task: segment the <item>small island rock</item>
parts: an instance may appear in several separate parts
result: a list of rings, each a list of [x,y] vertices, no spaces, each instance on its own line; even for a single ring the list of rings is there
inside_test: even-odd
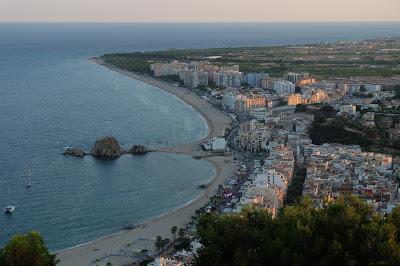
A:
[[[108,136],[101,139],[97,140],[91,150],[91,154],[96,157],[107,158],[117,158],[121,156],[124,152],[121,148],[117,140],[113,137]]]
[[[148,152],[148,151],[145,146],[141,145],[135,145],[130,149],[130,153],[133,154],[144,154]]]
[[[75,157],[82,158],[86,155],[85,151],[81,150],[83,149],[75,148],[68,148],[64,150],[63,154],[66,155],[72,156]]]

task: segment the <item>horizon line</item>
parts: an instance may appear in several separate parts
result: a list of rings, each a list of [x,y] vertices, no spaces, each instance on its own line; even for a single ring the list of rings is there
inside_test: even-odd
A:
[[[98,20],[90,20],[92,21],[84,20],[23,20],[19,21],[15,20],[0,20],[0,23],[400,23],[400,19],[398,20],[344,20],[340,21],[330,20],[313,20],[305,21],[293,20],[283,21],[241,21],[229,20],[225,21],[201,20],[179,20],[175,21],[171,20],[122,20],[118,21],[110,20],[106,20],[102,21]]]

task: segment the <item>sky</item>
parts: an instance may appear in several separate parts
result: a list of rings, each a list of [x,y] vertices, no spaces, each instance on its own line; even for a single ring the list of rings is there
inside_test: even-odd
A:
[[[286,21],[400,21],[400,0],[0,0],[0,21],[114,21],[157,21],[177,22],[182,21],[235,21],[254,22],[275,21],[279,22]]]

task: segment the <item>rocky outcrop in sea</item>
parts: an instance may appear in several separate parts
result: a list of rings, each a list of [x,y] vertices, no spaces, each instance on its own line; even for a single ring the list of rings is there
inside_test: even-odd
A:
[[[130,149],[130,153],[133,154],[134,154],[138,155],[147,153],[148,151],[145,146],[141,145],[135,145]]]
[[[67,155],[79,158],[83,158],[86,154],[87,153],[83,150],[78,148],[73,147],[71,148],[66,148],[63,153],[65,155]]]
[[[113,137],[108,136],[97,140],[91,150],[91,154],[95,157],[102,158],[117,158],[121,156],[122,154],[126,153],[121,148],[117,140]]]
[[[83,150],[79,148],[68,148],[64,150],[63,154],[66,155],[75,157],[82,158],[86,155],[91,155],[97,158],[112,159],[120,158],[119,157],[124,154],[128,154],[141,155],[146,153],[150,151],[143,145],[135,145],[128,151],[121,148],[118,142],[115,138],[110,136],[105,137],[97,140],[93,146],[90,153],[88,153]]]

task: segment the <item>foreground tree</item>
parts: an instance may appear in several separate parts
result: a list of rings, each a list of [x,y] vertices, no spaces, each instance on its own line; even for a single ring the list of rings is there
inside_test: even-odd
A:
[[[367,204],[356,198],[350,197],[341,199],[320,209],[314,209],[309,199],[304,200],[298,205],[284,208],[277,218],[272,219],[270,215],[263,210],[251,208],[245,210],[239,214],[221,216],[215,215],[206,215],[201,218],[198,225],[198,233],[203,247],[199,251],[196,261],[196,265],[400,265],[400,210],[396,209],[393,214],[386,218],[375,212]]]
[[[155,243],[155,246],[157,250],[160,250],[161,248],[162,242],[162,238],[161,236],[157,236]]]
[[[173,226],[171,229],[171,232],[173,236],[173,240],[175,243],[176,239],[176,233],[178,229],[177,226]]]
[[[184,228],[180,228],[178,232],[179,239],[182,240],[185,236],[185,232]]]
[[[38,232],[32,231],[25,235],[18,234],[12,237],[11,239],[0,253],[0,265],[9,266],[53,266],[57,264],[58,260],[56,259],[56,255],[50,254],[46,246],[42,237]]]

